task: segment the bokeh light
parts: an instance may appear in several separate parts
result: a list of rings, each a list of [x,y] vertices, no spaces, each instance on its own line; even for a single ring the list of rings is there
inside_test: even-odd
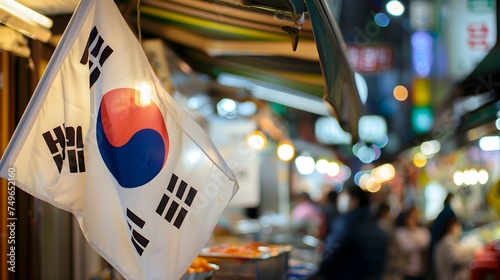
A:
[[[308,175],[314,172],[315,168],[315,162],[313,158],[309,156],[300,156],[295,159],[295,164],[297,168],[298,171],[303,175]]]
[[[340,170],[340,165],[336,162],[330,162],[328,165],[327,174],[332,177],[337,176],[339,174]]]
[[[456,186],[461,186],[464,182],[464,176],[463,172],[462,172],[458,170],[457,172],[456,170],[453,176],[453,180]]]
[[[323,174],[327,173],[329,162],[328,160],[324,159],[319,159],[316,163],[316,171],[317,169],[318,173]]]
[[[487,183],[489,179],[489,176],[488,172],[484,169],[480,169],[478,173],[479,177],[479,183],[483,185]]]
[[[278,144],[277,153],[277,154],[280,160],[285,161],[290,161],[293,157],[295,153],[295,151],[293,145],[288,141],[282,141]]]
[[[408,97],[408,89],[405,87],[401,85],[399,85],[394,88],[393,93],[394,98],[399,101],[405,101]]]
[[[260,131],[255,131],[250,134],[247,137],[246,141],[249,146],[253,149],[258,150],[262,150],[266,147],[267,143],[267,137]]]
[[[416,167],[420,168],[424,167],[427,163],[427,158],[423,153],[419,152],[416,152],[413,158],[413,163]]]
[[[381,188],[381,184],[372,180],[368,180],[366,183],[366,190],[372,193],[378,192]]]
[[[374,20],[377,25],[381,27],[387,27],[390,23],[390,19],[386,14],[382,13],[378,13],[374,15]]]
[[[400,16],[404,13],[405,9],[404,5],[399,1],[395,0],[391,0],[393,1],[389,1],[386,5],[386,9],[388,12],[390,14],[394,16]]]

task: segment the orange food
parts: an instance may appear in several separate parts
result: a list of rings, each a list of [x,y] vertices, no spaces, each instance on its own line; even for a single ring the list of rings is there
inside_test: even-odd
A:
[[[196,258],[187,270],[186,273],[196,273],[208,271],[212,270],[213,268],[211,267],[206,259],[201,257],[196,257]]]
[[[256,242],[248,242],[247,244],[235,245],[222,245],[210,248],[210,252],[222,253],[247,257],[251,257],[258,256],[263,253],[263,252],[258,249],[258,247],[264,245],[264,244]]]

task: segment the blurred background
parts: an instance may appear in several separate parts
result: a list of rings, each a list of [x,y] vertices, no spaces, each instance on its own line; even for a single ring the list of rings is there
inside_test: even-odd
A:
[[[500,76],[498,37],[498,0],[367,0],[295,1],[223,0],[219,1],[157,0],[127,1],[115,0],[123,15],[140,41],[155,71],[167,90],[207,132],[226,160],[234,163],[233,170],[240,184],[240,189],[221,220],[209,244],[230,240],[258,240],[312,249],[319,244],[312,232],[296,234],[290,215],[300,193],[305,192],[318,204],[329,190],[341,191],[346,180],[354,180],[358,186],[372,193],[374,202],[388,202],[394,215],[411,206],[421,208],[420,220],[422,224],[429,224],[441,210],[446,193],[455,193],[454,209],[461,219],[466,234],[483,244],[500,238],[497,221],[500,214]],[[2,279],[88,279],[102,276],[108,266],[86,244],[72,215],[18,191],[17,259],[19,267],[28,268],[13,275],[2,269]],[[48,27],[35,26],[20,33],[10,26],[0,26],[1,151],[3,151],[78,2],[74,0],[22,0],[18,2],[48,17],[53,24]],[[6,8],[8,0],[0,2],[0,19],[13,11]],[[2,230],[2,242],[6,242],[7,233]],[[313,249],[308,261],[315,262]]]

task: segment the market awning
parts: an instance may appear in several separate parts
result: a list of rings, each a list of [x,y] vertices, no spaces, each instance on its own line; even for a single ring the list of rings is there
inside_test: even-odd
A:
[[[134,13],[137,7],[138,0],[115,0],[124,8],[123,13],[131,25],[138,24],[144,37],[159,37],[165,40],[173,51],[194,70],[216,78],[223,73],[235,75],[268,85],[275,86],[284,91],[289,90],[294,94],[314,98],[314,102],[321,107],[318,111],[335,116],[343,129],[351,133],[354,142],[358,139],[358,122],[363,109],[354,80],[354,74],[348,62],[343,38],[338,27],[334,14],[339,8],[341,1],[335,0],[146,0],[140,1],[140,20],[136,21]],[[22,0],[25,4],[49,14],[71,13],[71,6],[76,6],[76,0],[68,0],[69,8],[54,9],[60,4],[55,0],[40,1]],[[60,34],[57,28],[53,28],[54,37],[51,43],[56,45]]]
[[[355,142],[358,138],[357,124],[363,110],[354,80],[354,74],[347,60],[344,41],[334,16],[335,5],[336,1],[312,0],[302,1],[280,0],[270,1],[221,1],[142,0],[140,9],[142,30],[152,35],[162,37],[172,44],[172,49],[195,70],[216,77],[223,72],[274,85],[304,94],[322,98],[330,105],[332,113],[339,121],[343,129],[351,133]],[[298,40],[298,47],[293,50]]]

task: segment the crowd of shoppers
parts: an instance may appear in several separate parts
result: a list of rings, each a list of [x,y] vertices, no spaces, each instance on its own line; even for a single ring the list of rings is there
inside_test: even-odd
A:
[[[322,255],[319,265],[318,276],[313,279],[358,280],[456,280],[469,279],[469,269],[468,265],[474,256],[475,248],[468,248],[461,245],[459,241],[462,233],[462,227],[450,205],[452,194],[448,195],[444,202],[443,209],[436,219],[425,225],[420,224],[420,209],[414,205],[400,211],[396,216],[387,204],[379,203],[374,207],[370,200],[370,194],[354,184],[344,184],[341,192],[328,192],[327,203],[318,204],[315,210],[322,209],[326,232],[322,248]]]

